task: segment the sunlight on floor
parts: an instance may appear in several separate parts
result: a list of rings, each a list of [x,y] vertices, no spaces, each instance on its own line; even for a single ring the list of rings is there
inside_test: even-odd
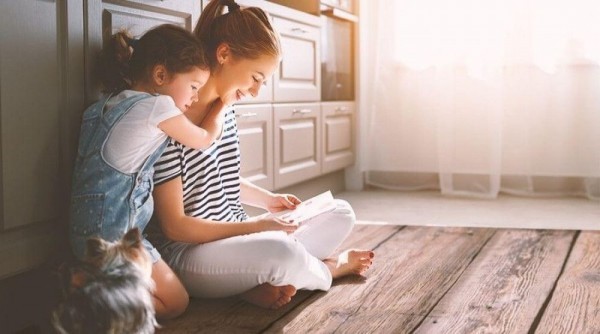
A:
[[[335,197],[347,200],[354,208],[357,218],[357,224],[381,224],[431,226],[456,226],[510,228],[600,230],[600,202],[579,198],[527,198],[504,195],[495,200],[484,200],[441,196],[438,192],[429,191],[417,192],[398,192],[379,190],[370,190],[358,192],[346,192],[340,193]]]

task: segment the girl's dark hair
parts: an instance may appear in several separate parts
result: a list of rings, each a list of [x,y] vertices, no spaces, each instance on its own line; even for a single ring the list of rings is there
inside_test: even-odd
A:
[[[165,24],[156,27],[148,31],[138,40],[133,39],[127,31],[123,30],[113,35],[101,53],[99,59],[98,74],[106,92],[115,93],[131,88],[135,83],[151,80],[151,72],[156,65],[164,65],[170,74],[184,73],[189,71],[194,67],[208,70],[209,68],[201,43],[188,31],[176,25]]]
[[[202,13],[194,32],[195,36],[203,43],[209,64],[212,70],[217,66],[216,49],[221,43],[226,43],[234,56],[247,59],[255,59],[265,55],[279,57],[281,53],[280,41],[270,22],[266,13],[258,7],[250,7],[242,8],[233,0],[211,0]],[[227,12],[224,11],[227,6]]]

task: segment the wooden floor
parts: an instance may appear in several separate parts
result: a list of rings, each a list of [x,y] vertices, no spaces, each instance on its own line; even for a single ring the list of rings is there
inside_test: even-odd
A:
[[[215,300],[193,299],[186,313],[174,321],[162,323],[161,333],[453,333],[600,333],[600,232],[553,230],[519,230],[471,228],[408,227],[385,225],[357,225],[344,246],[375,249],[375,261],[365,279],[351,278],[340,280],[327,292],[300,291],[289,305],[277,311],[260,309],[234,298]]]

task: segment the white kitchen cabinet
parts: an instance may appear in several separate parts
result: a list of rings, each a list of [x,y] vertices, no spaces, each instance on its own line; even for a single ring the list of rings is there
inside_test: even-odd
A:
[[[274,118],[274,174],[274,185],[276,189],[297,183],[321,175],[321,126],[320,107],[319,103],[307,103],[305,104],[295,104],[277,105],[273,106]]]
[[[279,17],[275,13],[271,13],[274,27],[279,33],[281,37],[281,41],[283,57],[279,67],[274,74],[273,102],[286,102],[319,101],[321,92],[320,47],[320,30],[318,27]]]
[[[323,174],[342,169],[354,163],[354,121],[355,117],[354,102],[324,102],[321,104],[322,118],[322,129],[323,143],[321,147],[322,151],[322,172]]]
[[[240,143],[241,159],[241,175],[253,183],[267,189],[272,190],[274,186],[273,179],[273,129],[272,105],[253,105],[235,106],[236,118]]]

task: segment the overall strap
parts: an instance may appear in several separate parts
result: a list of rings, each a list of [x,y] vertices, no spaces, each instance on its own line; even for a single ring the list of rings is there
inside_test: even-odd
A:
[[[94,103],[86,109],[83,115],[83,120],[88,119],[90,119],[96,117],[101,117],[103,113],[105,107],[108,101],[112,96],[112,94],[108,94],[108,95],[100,99]]]

